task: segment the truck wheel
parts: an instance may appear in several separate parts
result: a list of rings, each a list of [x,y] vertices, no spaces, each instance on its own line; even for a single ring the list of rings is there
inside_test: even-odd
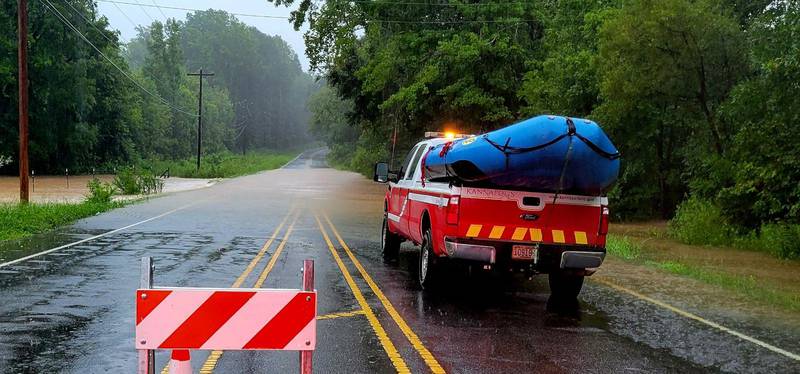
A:
[[[418,277],[419,285],[422,289],[433,284],[434,280],[434,267],[436,259],[433,250],[431,237],[432,237],[430,228],[425,228],[423,233],[422,242],[420,247]]]
[[[388,225],[388,221],[386,215],[384,218],[382,227],[381,240],[381,247],[382,253],[384,260],[389,261],[397,259],[399,254],[399,249],[401,242],[401,238],[397,235],[389,231]]]
[[[558,300],[576,300],[579,293],[580,293],[584,280],[584,276],[580,275],[565,274],[560,272],[554,272],[549,274],[549,285],[551,292],[551,297]]]

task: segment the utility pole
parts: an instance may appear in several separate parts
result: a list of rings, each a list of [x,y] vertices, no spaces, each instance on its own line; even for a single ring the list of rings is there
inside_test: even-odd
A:
[[[27,61],[28,27],[27,0],[18,0],[18,85],[19,135],[19,167],[20,189],[20,201],[26,204],[29,200],[29,175],[28,152],[28,82]]]
[[[188,76],[199,76],[199,89],[198,112],[198,119],[197,142],[197,159],[196,164],[197,170],[200,170],[201,152],[202,126],[202,103],[203,81],[204,77],[214,76],[214,73],[204,73],[202,68],[201,70],[200,68],[199,73],[187,73]]]

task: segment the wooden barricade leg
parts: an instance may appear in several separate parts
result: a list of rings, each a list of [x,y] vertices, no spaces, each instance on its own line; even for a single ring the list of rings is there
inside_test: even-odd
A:
[[[303,261],[303,291],[314,291],[314,264],[313,260],[308,259]],[[300,370],[301,374],[312,374],[312,355],[313,351],[309,350],[300,351]]]

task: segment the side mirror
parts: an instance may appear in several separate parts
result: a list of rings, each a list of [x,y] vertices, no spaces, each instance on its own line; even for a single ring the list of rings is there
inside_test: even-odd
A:
[[[381,183],[385,183],[389,182],[389,165],[384,162],[379,162],[374,165],[374,170],[373,181]]]

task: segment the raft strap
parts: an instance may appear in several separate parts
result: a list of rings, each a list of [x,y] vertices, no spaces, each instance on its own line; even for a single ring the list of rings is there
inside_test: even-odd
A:
[[[558,142],[568,136],[575,136],[589,147],[593,151],[601,156],[610,160],[615,160],[620,158],[620,152],[611,153],[607,152],[577,132],[574,124],[570,118],[567,118],[567,123],[568,129],[567,133],[563,134],[548,142],[538,145],[530,147],[517,147],[509,146],[510,137],[503,146],[494,142],[488,138],[488,134],[484,134],[482,138],[495,148],[502,152],[507,156],[511,154],[518,154],[530,152],[545,148]]]

